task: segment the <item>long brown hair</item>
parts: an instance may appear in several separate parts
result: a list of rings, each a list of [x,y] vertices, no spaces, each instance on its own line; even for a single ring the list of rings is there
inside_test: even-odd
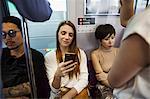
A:
[[[72,42],[69,46],[68,52],[73,53],[74,53],[78,56],[76,60],[78,64],[77,65],[75,69],[73,71],[69,72],[69,78],[72,78],[74,74],[77,78],[77,74],[79,73],[80,75],[80,67],[79,69],[80,63],[80,59],[79,61],[80,57],[80,52],[78,47],[77,46],[76,36],[77,32],[76,34],[76,29],[74,25],[71,21],[64,21],[60,23],[57,29],[56,34],[57,44],[56,42],[57,46],[56,44],[57,47],[56,52],[57,63],[59,63],[63,61],[62,57],[62,53],[60,48],[60,44],[58,39],[58,35],[59,31],[62,26],[67,25],[71,27],[72,27],[72,28],[74,32],[74,34]]]

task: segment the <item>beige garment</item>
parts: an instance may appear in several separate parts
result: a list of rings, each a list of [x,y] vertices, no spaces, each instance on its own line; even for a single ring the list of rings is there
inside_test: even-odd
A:
[[[102,69],[105,73],[108,73],[116,56],[118,49],[117,48],[113,48],[110,50],[103,50],[100,48],[95,51],[95,55],[97,56],[97,60],[98,59]]]

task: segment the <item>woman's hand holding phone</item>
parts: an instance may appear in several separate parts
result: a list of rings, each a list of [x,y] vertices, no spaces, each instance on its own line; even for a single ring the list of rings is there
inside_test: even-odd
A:
[[[73,60],[69,60],[71,61],[62,62],[60,63],[55,74],[55,76],[61,76],[59,77],[67,75],[70,71],[74,70],[75,66],[76,68],[77,62],[73,62]]]
[[[65,71],[63,72],[68,73],[73,70],[74,70],[77,64],[77,62],[73,62],[72,60],[70,61],[64,62],[65,64],[65,68],[64,66]]]

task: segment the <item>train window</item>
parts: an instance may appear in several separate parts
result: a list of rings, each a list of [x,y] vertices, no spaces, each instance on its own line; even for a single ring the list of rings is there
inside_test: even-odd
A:
[[[55,37],[57,26],[58,28],[58,25],[61,21],[66,20],[67,16],[66,18],[67,13],[66,4],[66,0],[47,0],[49,1],[51,5],[50,5],[53,10],[52,16],[51,17],[48,21],[42,22],[32,22],[28,20],[27,19],[29,34],[30,44],[32,48],[34,48],[38,50],[44,54],[46,53],[46,51],[50,50],[56,47],[56,35]],[[10,11],[10,15],[13,15],[21,18],[19,14],[14,5],[10,2],[8,2],[9,9]]]
[[[134,0],[135,4],[134,2],[135,9],[135,13],[138,13],[144,10],[146,6],[147,7],[150,3],[149,0]]]

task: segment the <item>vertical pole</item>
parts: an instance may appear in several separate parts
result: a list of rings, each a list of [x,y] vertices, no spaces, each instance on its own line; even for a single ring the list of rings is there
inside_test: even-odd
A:
[[[2,10],[1,12],[2,6],[1,5],[2,1],[0,0],[0,98],[2,98],[2,85],[1,72],[1,62],[2,48],[2,33],[1,32],[2,26],[1,22],[2,24]]]
[[[1,62],[2,48],[2,32],[1,34],[2,28],[2,17],[9,16],[10,15],[8,5],[8,0],[0,0],[0,99],[4,98],[3,97],[2,92],[2,84],[1,71]]]
[[[135,2],[134,13],[135,15],[136,12],[138,1],[139,0],[135,0]]]
[[[146,8],[148,6],[149,2],[149,0],[147,0],[146,4]]]
[[[33,69],[32,57],[31,53],[29,40],[28,29],[27,23],[24,17],[22,17],[23,21],[22,24],[23,22],[22,27],[23,27],[22,31],[23,29],[22,33],[23,31],[24,44],[25,54],[27,67],[29,80],[31,88],[31,98],[37,98],[37,92],[36,94],[37,91],[35,81],[34,68]]]

